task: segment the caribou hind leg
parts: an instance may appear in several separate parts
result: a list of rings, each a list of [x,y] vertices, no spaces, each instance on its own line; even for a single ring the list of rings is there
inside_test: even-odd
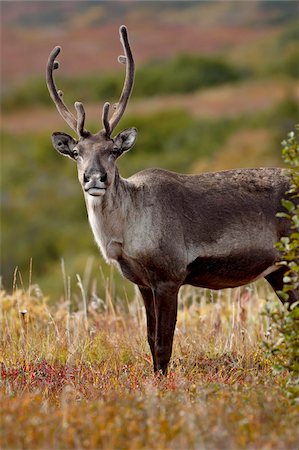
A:
[[[286,271],[286,267],[281,267],[280,269],[276,271],[269,274],[265,277],[276,293],[282,290],[284,285],[283,280],[284,275]],[[288,303],[291,305],[297,301],[299,301],[299,294],[298,290],[294,290],[289,292],[288,291],[289,297]],[[281,297],[279,297],[282,302],[285,303],[285,299],[284,301]]]

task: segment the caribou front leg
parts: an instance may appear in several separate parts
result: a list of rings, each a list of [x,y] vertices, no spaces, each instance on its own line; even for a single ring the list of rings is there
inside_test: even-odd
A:
[[[167,368],[171,355],[172,351],[173,337],[176,323],[177,313],[177,303],[178,287],[168,283],[161,283],[153,290],[154,294],[154,300],[156,319],[155,351],[156,370],[157,372],[161,371],[164,376],[167,372]]]
[[[154,298],[152,289],[140,286],[139,285],[139,289],[143,299],[146,311],[147,325],[147,335],[148,341],[152,355],[154,367],[154,372],[156,372],[157,368],[155,354],[155,346],[156,324],[156,319],[154,302]]]

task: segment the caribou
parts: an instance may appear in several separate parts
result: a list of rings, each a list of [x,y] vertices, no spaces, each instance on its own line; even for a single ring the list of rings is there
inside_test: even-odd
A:
[[[124,277],[137,285],[144,301],[147,321],[147,337],[153,360],[154,371],[165,374],[170,360],[177,315],[178,291],[185,284],[216,290],[241,286],[264,277],[276,291],[282,290],[285,267],[277,264],[281,257],[274,244],[289,233],[288,221],[275,215],[282,210],[281,201],[289,187],[290,181],[287,171],[279,168],[264,168],[231,170],[193,175],[185,175],[156,168],[143,170],[126,179],[121,177],[116,164],[116,159],[132,148],[137,138],[137,130],[133,127],[125,129],[112,138],[113,131],[123,116],[133,88],[135,67],[126,26],[120,26],[120,38],[125,55],[118,57],[120,63],[125,64],[126,72],[123,89],[111,115],[109,102],[104,103],[102,114],[103,128],[94,135],[85,129],[85,111],[82,103],[75,102],[76,118],[63,101],[63,93],[57,89],[52,72],[60,66],[56,59],[62,49],[55,46],[49,57],[47,67],[47,88],[60,114],[77,136],[77,140],[63,132],[53,132],[52,141],[55,150],[77,162],[78,178],[83,190],[90,225],[96,242],[105,260],[116,265]],[[299,301],[299,293],[294,291],[289,293],[289,302]]]

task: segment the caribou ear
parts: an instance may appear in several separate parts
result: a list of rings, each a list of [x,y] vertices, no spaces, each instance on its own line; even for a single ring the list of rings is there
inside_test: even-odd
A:
[[[114,139],[114,143],[117,148],[118,148],[119,152],[119,156],[124,152],[130,150],[135,143],[137,138],[137,129],[134,127],[130,128],[128,128],[119,133]]]
[[[55,149],[61,154],[65,156],[67,156],[73,159],[75,159],[73,155],[73,150],[77,143],[71,136],[65,133],[60,132],[56,132],[52,134],[52,143]]]

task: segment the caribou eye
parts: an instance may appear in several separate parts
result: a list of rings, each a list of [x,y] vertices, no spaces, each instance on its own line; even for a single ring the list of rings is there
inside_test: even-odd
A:
[[[113,147],[112,151],[111,149],[111,154],[113,157],[117,157],[119,153],[119,151],[118,147]]]
[[[77,149],[73,149],[72,154],[72,156],[75,158],[73,159],[77,159],[79,155],[79,153]]]

